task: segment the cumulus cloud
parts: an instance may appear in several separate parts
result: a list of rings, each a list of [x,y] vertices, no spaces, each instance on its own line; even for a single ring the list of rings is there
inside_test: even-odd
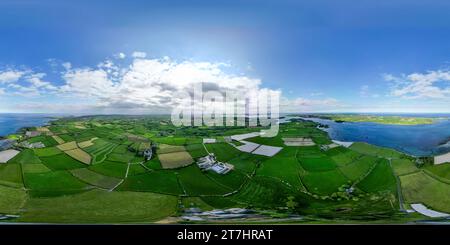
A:
[[[147,54],[144,52],[138,51],[136,51],[132,53],[132,57],[135,58],[146,58]]]
[[[135,59],[129,67],[124,68],[115,66],[111,61],[103,62],[94,69],[90,68],[73,69],[69,70],[63,74],[63,79],[65,83],[60,89],[61,93],[82,97],[95,98],[99,106],[121,108],[130,108],[137,107],[152,108],[173,107],[176,102],[173,98],[180,92],[185,91],[191,91],[194,86],[201,84],[203,90],[216,90],[222,93],[229,91],[233,91],[248,92],[260,89],[261,80],[242,76],[229,75],[221,69],[224,64],[220,64],[205,62],[193,62],[189,61],[179,62],[174,62],[169,59]]]
[[[259,92],[268,91],[276,93],[281,97],[281,91],[264,88],[261,80],[241,74],[237,75],[229,72],[230,65],[222,63],[183,61],[174,61],[167,57],[156,59],[145,58],[143,54],[132,54],[135,58],[127,64],[120,62],[116,63],[109,58],[93,67],[74,67],[68,62],[62,64],[65,68],[61,73],[61,80],[57,83],[47,81],[46,74],[32,71],[17,71],[22,75],[15,79],[16,83],[9,83],[5,85],[7,90],[2,93],[31,97],[42,96],[58,96],[65,99],[64,101],[73,101],[74,105],[71,109],[77,108],[102,113],[170,113],[171,109],[191,99],[193,88],[200,88],[204,92],[216,92],[224,97],[228,93],[240,94],[249,97]],[[317,98],[313,100],[299,98],[295,99],[281,99],[281,111],[310,111],[339,106],[339,102],[331,98],[321,100]],[[61,108],[54,104],[32,104],[36,107],[45,106],[51,111]],[[190,98],[179,98],[182,93]],[[21,105],[21,109],[27,109],[26,104]],[[191,103],[199,103],[198,98]],[[10,82],[12,76],[8,75]]]
[[[17,82],[26,72],[25,71],[13,70],[8,70],[0,72],[0,84],[11,83]]]
[[[391,94],[392,95],[397,97],[413,99],[421,98],[438,99],[445,99],[449,98],[450,94],[450,71],[446,70],[438,70],[436,71],[429,71],[425,73],[414,73],[407,75],[396,76],[389,74],[384,74],[384,79],[392,83]]]

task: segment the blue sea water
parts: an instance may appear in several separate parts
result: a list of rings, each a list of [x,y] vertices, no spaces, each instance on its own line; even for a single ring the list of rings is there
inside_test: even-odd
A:
[[[15,133],[18,130],[23,127],[27,127],[40,126],[47,124],[51,119],[52,121],[51,115],[43,114],[21,114],[11,113],[6,114],[0,113],[0,136],[4,136]]]
[[[414,125],[391,125],[362,122],[346,122],[340,123],[330,120],[314,118],[304,118],[329,126],[329,128],[325,128],[331,138],[335,140],[357,142],[365,142],[379,146],[392,148],[411,155],[418,156],[426,156],[440,154],[450,152],[450,119],[438,119],[434,124]],[[443,117],[449,115],[437,114],[426,116]]]

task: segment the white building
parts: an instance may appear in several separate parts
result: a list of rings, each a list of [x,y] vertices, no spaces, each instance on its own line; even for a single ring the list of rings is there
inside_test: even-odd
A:
[[[201,158],[197,161],[197,165],[203,170],[211,170],[219,174],[225,174],[234,169],[234,166],[230,164],[217,161],[214,154],[212,153],[211,153],[206,156]]]

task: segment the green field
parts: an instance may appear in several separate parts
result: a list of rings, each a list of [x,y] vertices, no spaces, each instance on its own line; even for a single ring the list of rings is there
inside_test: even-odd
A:
[[[67,171],[51,171],[53,172],[39,173],[24,173],[24,181],[26,188],[30,190],[30,194],[34,196],[56,196],[69,194],[76,193],[89,189],[89,185],[73,176]]]
[[[20,217],[18,221],[27,222],[67,223],[145,223],[157,221],[175,213],[177,201],[176,197],[151,193],[119,192],[110,192],[98,190],[92,190],[84,193],[66,196],[49,198],[31,198],[27,203],[25,207],[27,211]]]
[[[105,189],[111,189],[117,186],[121,181],[121,179],[116,178],[103,175],[97,173],[86,168],[81,168],[83,169],[79,169],[71,170],[70,173],[82,181],[87,183],[87,184],[99,187]]]
[[[22,208],[25,203],[27,196],[26,192],[22,189],[17,188],[13,188],[0,185],[0,214],[19,214]]]
[[[428,175],[422,171],[421,171],[410,174],[401,176],[400,178],[401,182],[403,195],[405,199],[408,203],[423,203],[429,207],[436,210],[445,212],[450,213],[450,206],[448,205],[450,202],[450,185],[442,182]]]
[[[184,193],[178,182],[177,174],[171,171],[160,170],[162,171],[155,171],[137,175],[130,176],[119,186],[118,190],[125,191],[152,192],[173,195],[178,195]]]
[[[428,165],[424,168],[429,171],[436,175],[448,180],[450,180],[450,163],[444,163],[446,164],[432,165]]]
[[[49,168],[53,170],[67,170],[86,167],[84,166],[86,165],[78,161],[63,153],[61,154],[55,155],[47,157],[40,157],[41,160],[43,164],[44,164]]]
[[[382,160],[377,162],[375,168],[360,182],[356,185],[361,189],[366,192],[374,192],[390,190],[391,191],[395,190],[395,185],[396,181],[394,175],[390,166],[387,160]]]
[[[8,163],[6,164],[0,164],[0,184],[3,184],[8,186],[19,187],[23,186],[22,177],[22,173],[20,164],[16,163]]]

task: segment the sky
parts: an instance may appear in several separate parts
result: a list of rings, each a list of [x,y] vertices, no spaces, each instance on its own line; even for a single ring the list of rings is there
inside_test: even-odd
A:
[[[221,92],[230,90],[245,92],[271,90],[281,94],[281,112],[390,112],[421,113],[450,112],[450,2],[445,0],[349,1],[298,1],[279,0],[275,1],[253,0],[136,1],[100,0],[59,1],[5,0],[0,2],[0,112],[79,113],[116,113],[133,114],[166,112],[177,103],[173,99],[177,92],[185,91],[199,83],[204,83],[207,87]]]

